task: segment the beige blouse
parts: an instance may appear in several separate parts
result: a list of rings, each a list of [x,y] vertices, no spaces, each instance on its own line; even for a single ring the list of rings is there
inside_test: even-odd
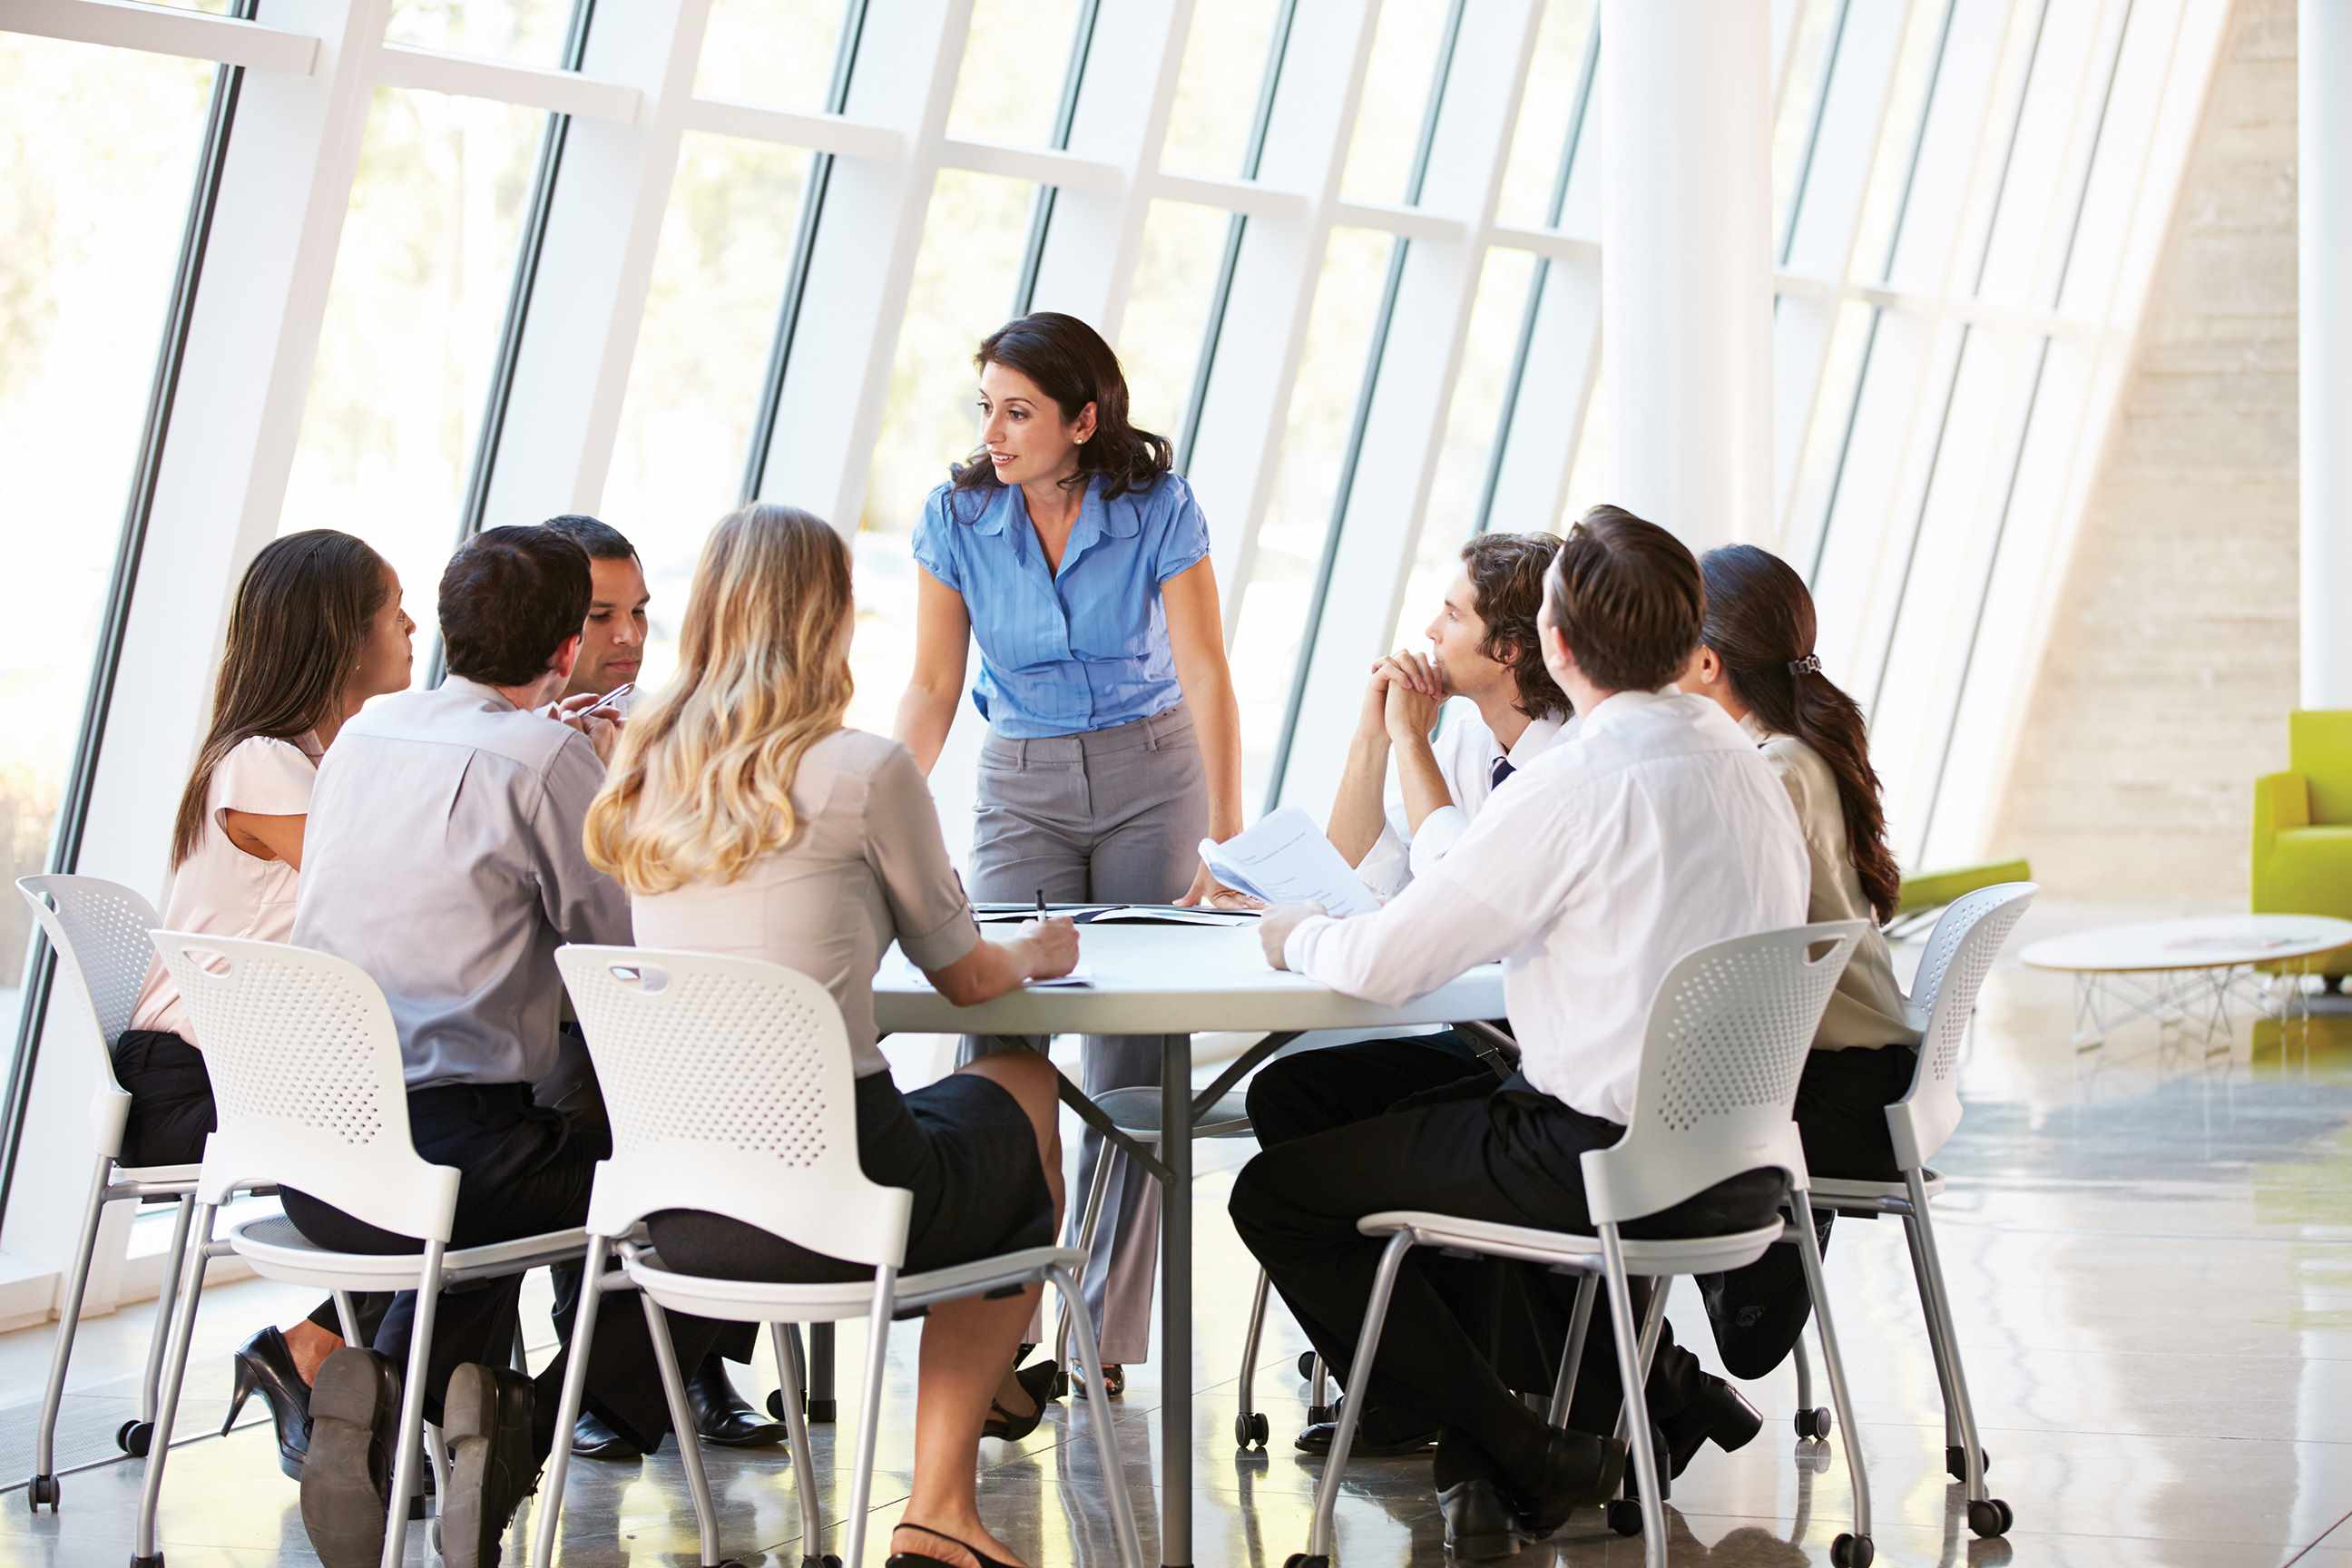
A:
[[[845,729],[812,744],[801,761],[789,794],[802,826],[791,844],[755,861],[732,883],[696,885],[633,900],[634,929],[638,945],[754,957],[804,973],[826,985],[844,1013],[857,1077],[888,1071],[878,1045],[871,982],[883,954],[895,940],[919,968],[935,972],[963,957],[981,939],[960,879],[949,860],[934,804],[912,755],[896,740]]]
[[[1739,722],[1778,772],[1795,805],[1811,868],[1811,886],[1807,916],[1809,923],[1861,919],[1873,928],[1857,946],[1832,997],[1814,1042],[1815,1049],[1874,1048],[1889,1044],[1916,1046],[1922,1032],[1910,1021],[1907,1003],[1894,975],[1890,951],[1864,890],[1852,856],[1835,776],[1819,754],[1799,738],[1771,732],[1752,713]]]

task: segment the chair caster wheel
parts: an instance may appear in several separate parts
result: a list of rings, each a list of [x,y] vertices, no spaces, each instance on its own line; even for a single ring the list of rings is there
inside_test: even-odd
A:
[[[1315,1353],[1311,1351],[1300,1352],[1296,1363],[1297,1375],[1302,1382],[1312,1382]]]
[[[1265,1414],[1254,1411],[1236,1415],[1234,1429],[1237,1447],[1245,1452],[1255,1447],[1265,1448],[1270,1434],[1268,1419]]]
[[[842,1560],[837,1554],[828,1553],[821,1557],[811,1555],[803,1557],[801,1568],[842,1568]]]
[[[60,1482],[55,1475],[43,1474],[31,1477],[27,1484],[27,1500],[30,1510],[37,1515],[45,1501],[54,1514],[58,1510],[60,1495]]]
[[[1874,1558],[1874,1544],[1869,1536],[1841,1533],[1833,1540],[1830,1560],[1836,1568],[1869,1568]]]
[[[1606,1521],[1610,1529],[1621,1537],[1633,1537],[1641,1534],[1643,1527],[1642,1510],[1638,1500],[1633,1499],[1615,1499],[1606,1503]]]
[[[1826,1441],[1832,1433],[1833,1422],[1832,1413],[1828,1408],[1817,1407],[1811,1409],[1801,1409],[1795,1415],[1793,1421],[1794,1429],[1798,1439]]]
[[[114,1436],[119,1450],[133,1457],[144,1457],[149,1453],[153,1429],[152,1421],[130,1420],[121,1424]]]
[[[1980,1538],[1990,1539],[2005,1535],[2013,1522],[2013,1513],[2009,1505],[2001,1500],[1993,1499],[1971,1502],[1968,1508],[1969,1523],[1972,1532]]]
[[[1948,1474],[1954,1481],[1966,1481],[1966,1454],[1962,1447],[1954,1445],[1947,1447],[1946,1456]],[[1979,1457],[1981,1473],[1990,1474],[1990,1458],[1989,1450],[1979,1449]]]
[[[1284,1568],[1329,1568],[1330,1561],[1328,1555],[1318,1555],[1310,1556],[1305,1553],[1294,1553],[1286,1560]]]

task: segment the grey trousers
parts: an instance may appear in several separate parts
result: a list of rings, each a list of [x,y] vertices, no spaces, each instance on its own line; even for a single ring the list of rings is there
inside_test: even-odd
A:
[[[1051,739],[1013,740],[991,733],[982,744],[971,864],[971,895],[980,900],[1027,900],[1042,891],[1048,902],[1171,902],[1191,886],[1210,818],[1204,767],[1187,710],[1181,704],[1160,714],[1103,731]],[[1138,1364],[1148,1358],[1160,1222],[1160,1184],[1147,1173],[1121,1161],[1114,1170],[1082,1285],[1108,1364]],[[1081,1086],[1087,1094],[1160,1082],[1163,1037],[1083,1037]],[[1075,1245],[1085,1198],[1103,1151],[1101,1134],[1087,1131],[1078,1175],[1066,1205],[1069,1245]],[[960,1053],[963,1062],[1005,1048],[1041,1047],[1045,1042],[1002,1037],[965,1037]]]

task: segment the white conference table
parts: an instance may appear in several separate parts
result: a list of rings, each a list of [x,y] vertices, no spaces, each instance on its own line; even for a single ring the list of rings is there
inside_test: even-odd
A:
[[[1160,1352],[1162,1375],[1160,1560],[1171,1568],[1186,1568],[1192,1561],[1191,1503],[1192,1491],[1192,1128],[1195,1115],[1214,1104],[1244,1074],[1299,1031],[1488,1021],[1505,1015],[1501,967],[1485,965],[1411,1003],[1391,1007],[1346,996],[1303,977],[1267,967],[1255,927],[1184,927],[1104,922],[1082,926],[1080,964],[1093,983],[1086,987],[1030,987],[967,1009],[949,1003],[893,950],[875,979],[877,1023],[883,1033],[1165,1036],[1161,1078],[1163,1138],[1157,1154],[1119,1141],[1163,1183]],[[1211,1032],[1265,1033],[1267,1037],[1228,1065],[1206,1090],[1193,1092],[1192,1036]],[[1102,1113],[1065,1076],[1061,1097],[1082,1117],[1111,1135]],[[1008,941],[1018,927],[992,925],[987,934]]]

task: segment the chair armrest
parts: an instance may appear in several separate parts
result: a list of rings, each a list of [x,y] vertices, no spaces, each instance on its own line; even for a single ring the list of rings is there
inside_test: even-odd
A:
[[[2257,862],[2268,854],[2278,833],[2310,826],[2309,787],[2304,773],[2290,771],[2263,776],[2254,781],[2252,852]]]

